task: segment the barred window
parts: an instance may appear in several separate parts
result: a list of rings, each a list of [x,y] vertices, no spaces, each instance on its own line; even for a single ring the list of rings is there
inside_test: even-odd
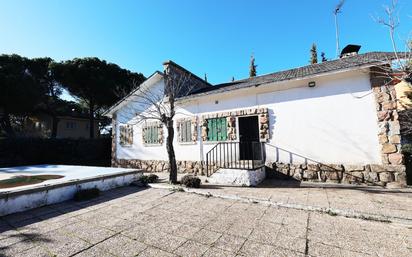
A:
[[[133,127],[130,125],[120,125],[119,129],[120,131],[120,145],[125,146],[129,146],[133,144]]]
[[[191,126],[192,124],[191,120],[187,120],[179,123],[179,131],[180,129],[179,140],[181,142],[192,142],[192,130]]]
[[[163,132],[162,125],[159,123],[151,123],[153,124],[148,124],[143,127],[142,136],[143,134],[143,142],[150,145],[153,144],[162,144],[163,138]]]
[[[223,141],[227,140],[227,122],[226,117],[222,117],[224,118],[217,118],[207,119],[208,133],[208,141]]]

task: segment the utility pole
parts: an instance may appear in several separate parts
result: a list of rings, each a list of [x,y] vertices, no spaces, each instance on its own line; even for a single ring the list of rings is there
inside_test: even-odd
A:
[[[339,58],[340,53],[339,36],[338,16],[339,13],[341,13],[341,9],[345,1],[346,0],[340,0],[340,1],[336,7],[335,6],[334,14],[335,20],[336,38],[336,58]]]

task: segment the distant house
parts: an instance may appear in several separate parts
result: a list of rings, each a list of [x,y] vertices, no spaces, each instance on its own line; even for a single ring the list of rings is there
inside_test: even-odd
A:
[[[218,177],[224,182],[243,184],[245,176],[260,181],[264,175],[261,171],[270,168],[298,180],[345,183],[360,183],[384,185],[394,181],[404,184],[406,175],[401,152],[401,140],[397,109],[396,92],[378,72],[382,65],[388,65],[395,57],[393,53],[383,52],[372,52],[363,54],[351,53],[339,59],[231,82],[217,85],[211,85],[170,60],[164,64],[163,72],[156,72],[140,86],[155,90],[166,87],[164,72],[174,72],[190,75],[195,90],[177,100],[178,112],[175,118],[175,131],[174,146],[180,172],[197,173]],[[106,115],[113,119],[113,166],[123,166],[143,168],[148,171],[168,171],[169,167],[165,143],[167,132],[160,123],[154,120],[136,124],[133,110],[144,112],[147,107],[139,106],[139,101],[133,101],[140,93],[138,89],[110,108]]]
[[[83,114],[73,112],[72,114],[68,114],[62,115],[57,116],[58,123],[57,124],[56,138],[71,138],[73,139],[84,138],[86,139],[90,137],[90,133],[89,126],[90,122],[88,116]],[[24,132],[23,136],[32,137],[41,137],[50,138],[52,134],[52,127],[53,121],[52,116],[44,113],[39,114],[30,116],[25,122],[24,127]],[[100,136],[99,124],[101,121],[101,119],[97,119],[93,122],[95,123],[94,130],[94,137],[96,138]]]

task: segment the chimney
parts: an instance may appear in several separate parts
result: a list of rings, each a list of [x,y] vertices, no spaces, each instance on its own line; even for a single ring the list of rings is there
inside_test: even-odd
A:
[[[340,55],[340,58],[345,58],[353,56],[358,55],[358,53],[361,47],[360,45],[354,45],[350,44],[343,48],[343,49]]]

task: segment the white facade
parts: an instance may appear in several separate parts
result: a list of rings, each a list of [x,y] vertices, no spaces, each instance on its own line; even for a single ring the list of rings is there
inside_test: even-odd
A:
[[[378,136],[377,114],[368,71],[356,70],[324,75],[307,79],[301,79],[269,84],[222,93],[195,97],[180,103],[176,119],[196,116],[200,117],[204,114],[254,108],[269,108],[270,139],[266,144],[266,157],[268,161],[277,161],[299,163],[304,163],[312,160],[325,163],[348,164],[381,164],[380,146]],[[116,112],[116,159],[167,160],[165,142],[160,146],[143,146],[141,125],[133,121],[133,113],[142,109],[136,102],[130,101]],[[182,144],[178,142],[176,133],[174,145],[177,160],[191,160],[196,161],[205,160],[206,153],[213,147],[215,143],[201,141],[201,131],[198,125],[198,139],[196,143]],[[133,146],[120,146],[119,141],[119,124],[133,124]],[[161,80],[157,80],[152,86],[156,90],[163,88],[165,83]],[[312,88],[307,87],[309,81],[316,81],[316,86]],[[167,132],[164,128],[164,138],[168,137]]]

